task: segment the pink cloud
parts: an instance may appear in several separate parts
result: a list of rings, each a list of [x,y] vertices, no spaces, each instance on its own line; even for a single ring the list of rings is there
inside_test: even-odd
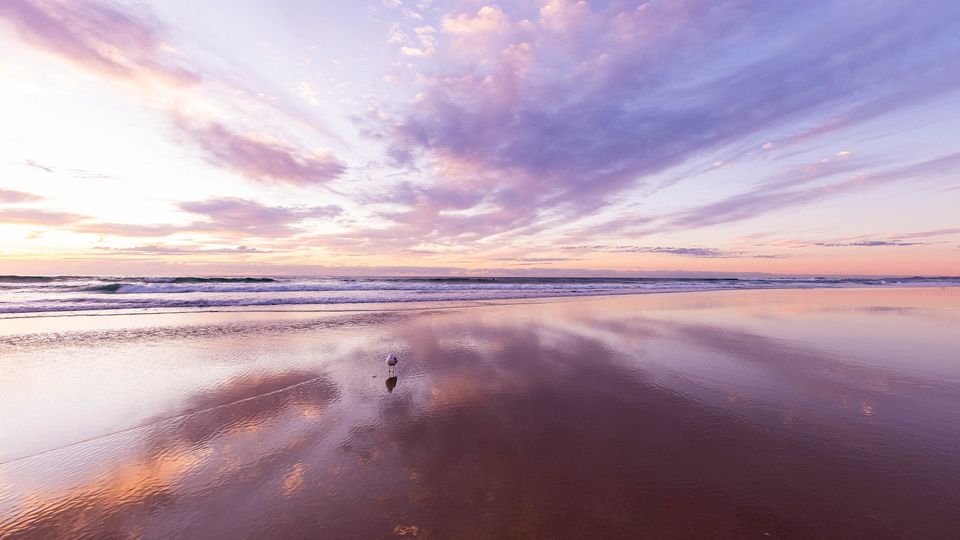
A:
[[[933,159],[902,166],[850,175],[840,182],[803,189],[802,185],[842,172],[845,168],[824,167],[822,176],[807,174],[788,182],[780,178],[761,184],[753,189],[707,205],[686,209],[669,217],[664,225],[664,229],[679,229],[703,227],[744,220],[792,207],[800,206],[834,196],[874,188],[891,183],[931,179],[954,173],[960,166],[960,152]]]
[[[328,153],[305,152],[275,141],[263,140],[233,132],[224,126],[216,122],[201,126],[188,125],[182,120],[178,120],[177,125],[202,152],[207,161],[214,165],[232,170],[252,179],[285,182],[301,185],[324,183],[341,175],[346,171],[346,166],[334,156]]]
[[[4,0],[0,5],[0,17],[10,22],[24,40],[41,49],[66,59],[79,67],[105,75],[126,79],[159,78],[170,84],[181,86],[196,84],[200,79],[197,74],[181,67],[164,62],[164,43],[159,25],[144,15],[137,15],[117,9],[105,3],[89,0],[58,1],[54,0]]]
[[[160,255],[164,256],[173,255],[203,255],[207,254],[216,255],[244,255],[255,254],[276,253],[279,251],[273,250],[268,250],[245,246],[239,246],[231,248],[209,248],[192,246],[170,245],[142,245],[125,248],[117,248],[99,247],[98,249],[115,253],[129,253],[143,255]]]
[[[226,197],[180,203],[180,210],[205,218],[184,224],[163,224],[79,223],[70,229],[75,232],[124,237],[159,238],[180,234],[203,234],[233,240],[246,237],[265,238],[276,238],[296,235],[303,232],[299,225],[306,220],[329,220],[341,214],[342,210],[336,205],[304,207],[270,206],[244,199]]]
[[[44,197],[30,193],[13,190],[0,189],[0,202],[5,203],[24,203],[42,200]]]
[[[168,236],[184,230],[183,226],[162,224],[160,225],[146,225],[115,223],[101,222],[103,223],[83,223],[72,227],[71,231],[82,233],[99,234],[111,236],[155,238]]]
[[[183,203],[179,206],[182,210],[207,217],[209,222],[196,222],[189,227],[194,230],[207,230],[231,234],[257,236],[285,236],[298,232],[293,226],[307,219],[330,219],[340,214],[342,209],[333,205],[318,207],[296,207],[268,206],[244,199],[234,198],[213,198],[203,201]]]
[[[18,224],[52,226],[58,226],[76,222],[87,218],[86,216],[65,212],[36,209],[20,209],[0,209],[0,224]]]

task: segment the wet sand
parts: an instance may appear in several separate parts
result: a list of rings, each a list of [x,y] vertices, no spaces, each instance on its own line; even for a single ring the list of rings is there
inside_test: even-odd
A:
[[[636,537],[853,538],[952,538],[960,526],[960,289],[914,289],[743,291],[646,295],[482,305],[441,304],[372,311],[178,314],[0,320],[0,537],[287,538],[623,538]],[[398,378],[389,381],[382,358],[391,351],[399,355]]]

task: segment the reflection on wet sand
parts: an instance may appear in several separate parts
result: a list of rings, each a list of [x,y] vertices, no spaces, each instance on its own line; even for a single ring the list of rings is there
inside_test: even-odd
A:
[[[68,456],[46,454],[10,464],[11,476],[23,478],[34,486],[30,493],[24,493],[13,515],[4,518],[0,530],[6,535],[51,538],[102,537],[111,532],[130,530],[143,532],[142,523],[130,528],[139,518],[183,503],[195,495],[181,492],[183,486],[198,481],[230,491],[257,478],[276,474],[277,457],[307,443],[308,437],[286,439],[275,445],[250,443],[269,439],[256,433],[261,430],[277,429],[279,416],[319,410],[338,398],[338,389],[328,378],[295,374],[282,374],[276,377],[232,380],[215,391],[190,398],[187,412],[175,418],[159,421],[136,431],[134,452],[121,452],[107,463],[97,463],[95,452],[82,448],[69,448]],[[49,493],[40,485],[46,472],[44,465],[51,459],[75,459],[74,467],[85,467],[93,460],[100,473],[58,493]],[[177,531],[162,529],[165,534]]]
[[[960,369],[945,356],[960,339],[948,331],[960,311],[960,297],[929,299],[924,291],[856,298],[843,291],[763,291],[763,299],[740,293],[597,299],[432,312],[367,329],[351,351],[318,362],[314,369],[291,369],[295,358],[345,334],[322,336],[305,344],[274,332],[262,342],[275,353],[267,372],[227,379],[218,387],[183,398],[177,414],[141,428],[0,466],[0,536],[41,538],[71,536],[342,538],[403,536],[428,538],[708,536],[839,537],[947,537],[959,521],[954,492],[960,481]],[[897,358],[862,343],[863,355],[847,342],[811,341],[809,335],[829,335],[839,316],[850,329],[884,327],[889,317],[908,318],[916,333],[898,339],[935,336],[927,349],[916,340],[914,358]],[[392,376],[378,383],[384,347],[403,351],[404,383]],[[826,309],[838,300],[851,309]],[[904,309],[854,309],[866,305]],[[231,349],[227,338],[217,353]]]

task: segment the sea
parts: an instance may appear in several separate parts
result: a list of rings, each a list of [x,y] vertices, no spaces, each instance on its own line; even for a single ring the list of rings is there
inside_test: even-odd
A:
[[[253,307],[439,301],[473,301],[716,290],[806,288],[960,286],[960,277],[836,278],[828,277],[772,278],[551,278],[525,277],[165,277],[121,276],[26,276],[0,275],[0,315],[34,314],[110,310],[145,310],[149,311],[219,309]]]

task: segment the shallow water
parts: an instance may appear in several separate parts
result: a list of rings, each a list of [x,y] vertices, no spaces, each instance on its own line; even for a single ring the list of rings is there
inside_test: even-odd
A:
[[[372,538],[398,536],[425,538],[707,536],[752,537],[950,537],[960,523],[960,288],[741,291],[631,296],[488,305],[433,304],[412,310],[324,313],[230,313],[51,318],[5,321],[0,341],[0,537]],[[388,380],[383,358],[389,351],[399,354],[398,377]]]

